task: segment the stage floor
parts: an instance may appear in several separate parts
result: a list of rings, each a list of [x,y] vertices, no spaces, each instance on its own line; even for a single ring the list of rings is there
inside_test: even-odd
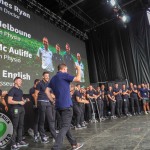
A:
[[[89,123],[87,129],[78,130],[76,131],[72,129],[72,133],[76,138],[78,142],[83,142],[84,144],[83,148],[80,149],[83,150],[150,150],[150,113],[149,115],[145,115],[135,116],[128,118],[124,118],[113,120],[107,120],[103,122],[99,123]],[[51,141],[48,144],[34,143],[32,138],[30,136],[26,136],[26,141],[30,144],[28,148],[21,148],[21,150],[25,149],[30,150],[50,150],[51,147],[53,143],[52,142],[52,138],[48,139]],[[71,147],[66,139],[65,138],[63,150],[71,150]]]

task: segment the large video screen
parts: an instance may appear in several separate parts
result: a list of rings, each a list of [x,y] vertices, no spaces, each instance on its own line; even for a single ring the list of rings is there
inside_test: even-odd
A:
[[[22,90],[27,94],[29,90],[33,85],[34,79],[41,79],[43,71],[50,71],[50,78],[57,73],[57,68],[58,64],[63,63],[67,65],[69,73],[75,75],[76,73],[75,66],[80,64],[81,70],[81,84],[85,86],[89,84],[89,76],[87,62],[86,51],[84,42],[74,37],[51,24],[46,20],[30,11],[19,5],[13,1],[9,0],[0,0],[0,82],[3,90],[9,90],[13,85],[13,80],[17,75],[23,79],[23,83]]]

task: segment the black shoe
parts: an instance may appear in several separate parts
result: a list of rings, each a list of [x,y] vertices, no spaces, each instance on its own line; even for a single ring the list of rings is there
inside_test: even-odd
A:
[[[44,137],[41,139],[41,143],[45,144],[49,143],[48,139]]]
[[[19,148],[16,144],[11,146],[11,150],[19,150]]]
[[[27,147],[29,144],[24,141],[20,141],[22,142],[17,143],[17,145],[19,148],[22,147]]]

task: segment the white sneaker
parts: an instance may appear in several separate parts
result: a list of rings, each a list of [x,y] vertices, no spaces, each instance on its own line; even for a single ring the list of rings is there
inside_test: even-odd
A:
[[[145,111],[145,115],[149,114],[147,113],[149,112]]]

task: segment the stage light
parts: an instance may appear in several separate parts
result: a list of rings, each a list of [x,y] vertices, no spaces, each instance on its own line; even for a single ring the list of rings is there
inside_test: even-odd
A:
[[[113,6],[117,5],[116,4],[116,1],[114,0],[110,0],[110,4]]]
[[[114,7],[115,5],[116,7],[116,0],[107,0],[107,1],[110,5]]]
[[[125,15],[122,16],[122,21],[125,22],[127,21],[127,16]]]
[[[121,22],[128,23],[130,22],[130,17],[126,14],[123,13],[122,16],[118,17],[123,21]]]

